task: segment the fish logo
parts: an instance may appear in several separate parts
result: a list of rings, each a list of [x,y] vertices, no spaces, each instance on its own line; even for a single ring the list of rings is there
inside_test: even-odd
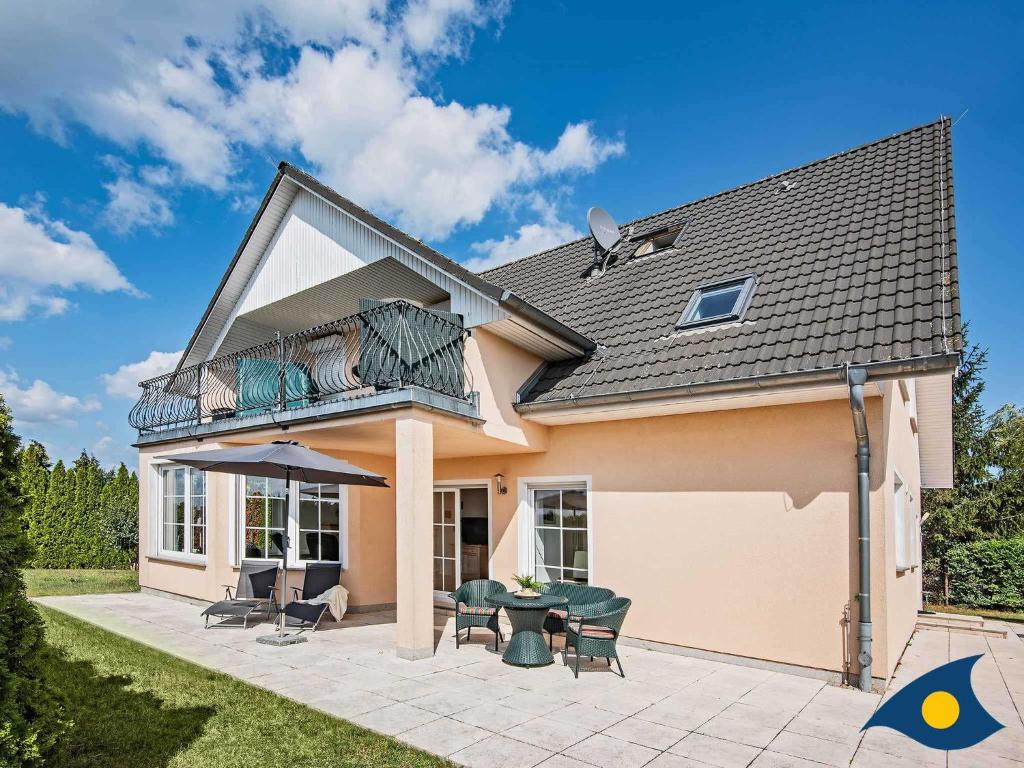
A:
[[[1004,727],[987,712],[976,697],[971,685],[971,671],[983,653],[953,661],[924,674],[897,692],[875,712],[861,730],[879,726],[889,727],[931,748],[945,750],[963,749],[979,743]]]

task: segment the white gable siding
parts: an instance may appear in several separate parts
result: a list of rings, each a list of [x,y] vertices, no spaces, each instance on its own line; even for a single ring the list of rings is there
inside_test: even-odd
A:
[[[506,314],[491,300],[376,232],[344,211],[309,191],[300,187],[280,226],[267,248],[234,314],[245,314],[348,273],[384,258],[392,258],[439,286],[451,296],[451,311],[462,314],[468,328],[505,318]]]

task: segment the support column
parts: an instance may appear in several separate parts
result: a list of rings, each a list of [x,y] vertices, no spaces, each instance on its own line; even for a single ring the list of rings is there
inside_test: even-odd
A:
[[[433,535],[432,526],[433,504],[433,427],[431,422],[414,415],[400,416],[395,423],[396,454],[395,487],[396,498],[397,592],[397,655],[402,658],[417,659],[430,657],[434,654],[433,588]]]

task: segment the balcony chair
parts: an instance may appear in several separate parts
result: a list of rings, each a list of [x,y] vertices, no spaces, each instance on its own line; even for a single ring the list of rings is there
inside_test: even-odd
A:
[[[288,603],[284,610],[287,626],[315,630],[323,616],[329,609],[328,603],[316,604],[297,602],[299,600],[310,600],[315,599],[340,583],[342,569],[339,563],[308,563],[306,567],[302,588],[293,588],[292,602]]]
[[[229,620],[241,618],[243,629],[247,628],[248,618],[254,614],[276,614],[278,610],[276,597],[277,589],[276,585],[280,569],[277,563],[255,560],[243,560],[234,594],[230,585],[225,585],[225,599],[215,603],[204,610],[201,615],[205,617],[205,628],[209,628],[210,616],[223,619],[218,624],[223,624]]]
[[[498,651],[498,642],[504,640],[499,626],[498,609],[487,604],[486,599],[491,596],[508,592],[502,583],[493,580],[481,579],[466,582],[449,595],[455,603],[456,627],[456,648],[460,646],[459,632],[463,629],[467,629],[467,640],[470,639],[472,627],[483,627],[495,632],[495,651]]]
[[[606,658],[609,668],[614,657],[618,667],[620,676],[625,678],[621,663],[617,654],[616,645],[624,619],[631,605],[630,598],[616,597],[601,603],[588,605],[581,609],[584,616],[572,617],[567,621],[566,642],[563,652],[563,664],[568,665],[568,652],[570,647],[574,648],[575,660],[574,675],[578,680],[580,656],[599,657]]]
[[[562,608],[550,610],[544,624],[543,630],[549,633],[549,649],[553,651],[553,635],[566,633],[566,623],[568,618],[582,615],[581,611],[587,606],[604,602],[615,596],[614,590],[571,582],[560,581],[546,583],[543,590],[547,594],[551,594],[564,597],[568,600],[568,604]]]

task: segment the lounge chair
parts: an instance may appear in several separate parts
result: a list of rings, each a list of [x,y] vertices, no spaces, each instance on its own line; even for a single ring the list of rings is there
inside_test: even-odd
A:
[[[467,640],[470,639],[472,627],[483,627],[495,632],[495,650],[498,651],[498,642],[504,639],[499,626],[498,609],[485,601],[487,597],[507,592],[506,587],[498,581],[482,579],[465,582],[449,596],[455,601],[456,627],[456,649],[460,646],[459,633],[462,629],[467,629]]]
[[[329,609],[328,603],[314,604],[296,602],[300,600],[309,600],[317,597],[340,583],[342,569],[340,564],[320,563],[308,563],[306,567],[302,588],[293,588],[292,601],[285,606],[286,626],[315,630],[323,616]]]
[[[568,604],[564,607],[550,610],[543,628],[549,635],[549,649],[553,651],[553,634],[565,634],[567,620],[571,617],[580,616],[583,607],[603,602],[616,596],[611,589],[570,582],[562,581],[560,582],[550,582],[544,585],[543,591],[547,594],[552,594],[567,598]]]
[[[618,667],[620,676],[624,678],[624,673],[615,647],[623,623],[632,601],[622,597],[616,597],[601,603],[585,606],[580,609],[584,616],[571,617],[567,620],[566,643],[563,652],[563,664],[568,665],[568,652],[570,647],[574,648],[575,658],[574,676],[578,679],[580,656],[605,657],[610,668],[613,657]]]
[[[201,613],[205,618],[205,627],[209,628],[210,616],[223,619],[217,624],[222,624],[231,619],[241,618],[243,629],[247,628],[249,617],[254,614],[264,614],[268,616],[277,612],[276,585],[280,569],[277,564],[259,560],[243,560],[234,594],[230,585],[225,585],[225,599],[211,605]]]

